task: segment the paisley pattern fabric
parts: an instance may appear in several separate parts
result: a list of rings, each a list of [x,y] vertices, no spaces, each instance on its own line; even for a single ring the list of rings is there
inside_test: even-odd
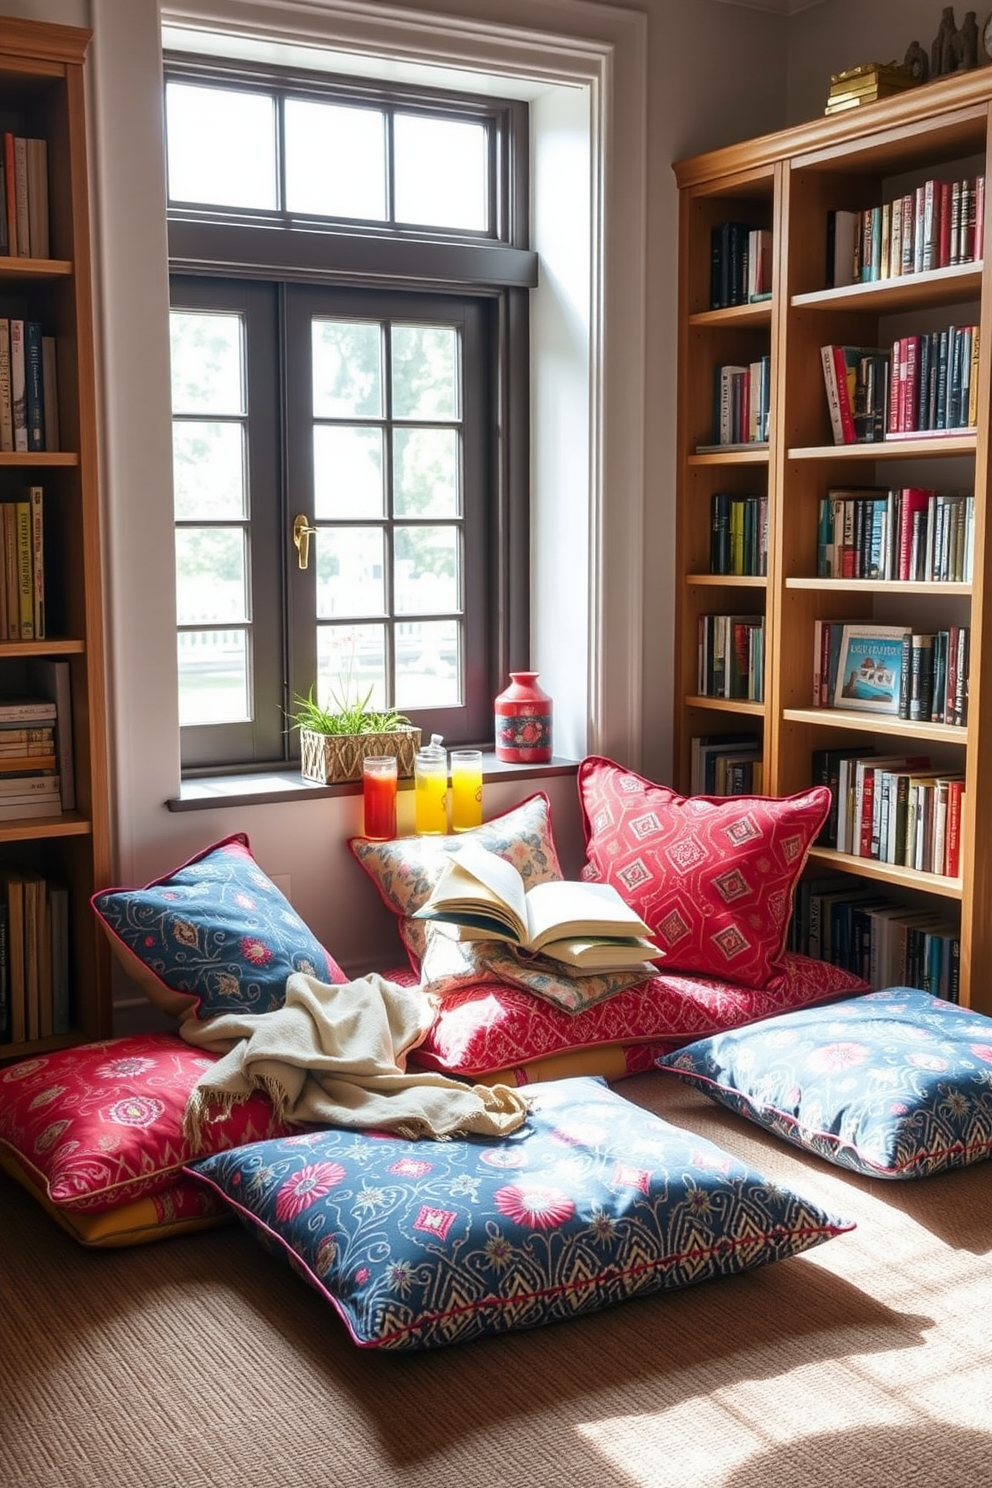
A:
[[[194,1015],[202,1020],[224,1012],[264,1013],[282,1004],[287,976],[299,970],[329,984],[346,981],[344,973],[253,858],[247,836],[239,832],[217,842],[165,876],[139,889],[112,889],[96,892],[90,901],[125,969],[157,1007],[178,1018]]]
[[[399,917],[399,931],[413,970],[418,973],[426,944],[426,922],[409,918],[426,903],[451,854],[468,836],[475,837],[482,846],[511,862],[521,875],[527,888],[563,877],[553,839],[549,798],[541,791],[470,832],[455,835],[411,836],[380,842],[361,837],[349,839],[349,849],[376,886],[384,904]]]
[[[158,1032],[108,1040],[28,1058],[0,1069],[0,1165],[20,1179],[26,1173],[32,1185],[57,1207],[76,1213],[102,1213],[163,1192],[182,1179],[182,1167],[198,1151],[183,1136],[183,1116],[190,1091],[218,1056],[189,1047],[176,1032]],[[202,1137],[212,1151],[288,1132],[290,1127],[276,1119],[269,1097],[257,1093],[205,1125]]]
[[[260,1236],[281,1248],[299,1273],[334,1306],[357,1345],[398,1350],[424,1349],[563,1320],[641,1295],[738,1272],[805,1251],[851,1226],[774,1184],[719,1148],[627,1102],[596,1080],[577,1079],[534,1085],[532,1113],[523,1129],[501,1141],[469,1140],[429,1143],[334,1129],[265,1142],[196,1162],[187,1170],[213,1185]]]
[[[911,1179],[970,1164],[992,1155],[992,1019],[918,990],[898,986],[842,1002],[825,1009],[790,1012],[761,1025],[721,1034],[660,1058],[657,1065],[764,1128],[834,1164],[876,1178]]]
[[[581,876],[590,881],[611,883],[652,929],[658,945],[666,952],[664,969],[725,978],[750,987],[762,987],[780,963],[792,910],[794,889],[830,807],[830,789],[820,785],[789,797],[683,797],[602,757],[590,756],[581,763],[577,777],[588,859]]]
[[[582,1049],[594,1055],[599,1048],[667,1041],[670,1047],[794,1008],[868,990],[868,984],[850,973],[821,961],[786,951],[778,969],[761,989],[738,985],[723,979],[660,972],[630,988],[621,990],[587,1008],[572,1013],[519,987],[481,981],[445,996],[423,1044],[411,1052],[410,1064],[478,1080],[509,1067],[524,1068],[531,1062]],[[612,1073],[612,1066],[587,1068],[586,1073]]]

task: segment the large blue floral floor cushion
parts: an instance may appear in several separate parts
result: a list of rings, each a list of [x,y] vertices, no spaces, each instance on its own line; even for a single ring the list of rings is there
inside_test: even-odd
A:
[[[660,1067],[767,1130],[832,1163],[871,1177],[912,1180],[974,1163],[992,1156],[992,1019],[919,990],[897,986],[822,1007],[797,1010],[697,1041],[656,1061]]]
[[[356,1345],[401,1350],[425,1349],[575,1317],[631,1298],[740,1272],[800,1253],[854,1226],[777,1185],[713,1144],[642,1110],[593,1077],[534,1084],[529,1119],[516,1134],[497,1140],[410,1141],[376,1133],[326,1129],[248,1145],[189,1164],[187,1170],[219,1193],[263,1242],[285,1253],[294,1266],[338,1311]]]

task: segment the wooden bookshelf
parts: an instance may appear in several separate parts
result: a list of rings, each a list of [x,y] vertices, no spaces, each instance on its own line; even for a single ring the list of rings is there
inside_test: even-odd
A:
[[[883,890],[893,901],[953,918],[960,925],[960,1001],[992,1013],[992,834],[983,823],[986,790],[992,792],[992,607],[987,606],[992,560],[985,535],[989,494],[992,332],[992,241],[986,192],[984,260],[834,288],[827,288],[827,213],[871,208],[932,178],[952,181],[981,173],[992,183],[992,69],[984,68],[934,81],[889,98],[676,163],[680,198],[679,374],[674,753],[677,788],[690,789],[692,737],[752,733],[762,741],[764,791],[781,796],[810,786],[813,751],[848,745],[874,746],[879,754],[925,748],[938,768],[963,772],[965,779],[960,877],[948,878],[822,848],[813,849],[806,874],[823,878],[840,870]],[[977,426],[944,435],[837,447],[832,438],[819,349],[828,343],[888,348],[897,337],[952,324],[980,327]],[[812,707],[813,629],[816,620],[868,620],[931,631],[951,624],[969,626],[971,647],[967,727],[962,728]],[[975,498],[974,567],[969,583],[824,580],[816,576],[818,502],[833,486],[973,490]],[[764,702],[760,707],[697,695],[698,617],[709,613],[765,615]],[[714,367],[771,354],[771,432],[766,450],[699,454],[698,446],[712,442]],[[710,498],[721,491],[767,493],[769,520],[767,579],[750,585],[709,574]],[[711,229],[729,219],[772,229],[773,298],[756,305],[710,309]]]
[[[44,491],[46,634],[42,639],[0,641],[0,699],[27,693],[30,661],[42,657],[68,662],[71,677],[75,808],[52,816],[0,821],[0,867],[33,873],[67,888],[69,907],[69,1011],[67,1031],[0,1042],[0,1061],[110,1035],[111,1005],[107,951],[89,903],[92,892],[108,883],[110,850],[101,551],[84,79],[84,60],[91,33],[83,29],[5,18],[0,24],[0,129],[47,141],[50,259],[0,255],[0,316],[38,320],[57,343],[59,449],[0,453],[0,499],[9,500],[22,486],[39,485]]]

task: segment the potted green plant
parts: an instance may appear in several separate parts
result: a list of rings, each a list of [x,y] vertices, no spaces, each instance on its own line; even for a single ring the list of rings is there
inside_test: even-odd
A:
[[[421,733],[404,715],[393,709],[378,710],[369,707],[372,689],[356,701],[348,701],[331,691],[331,708],[320,705],[312,687],[307,697],[296,696],[290,716],[291,726],[299,729],[301,741],[301,772],[305,779],[325,784],[361,780],[364,755],[392,755],[397,758],[399,776],[413,776],[415,756],[420,745]]]

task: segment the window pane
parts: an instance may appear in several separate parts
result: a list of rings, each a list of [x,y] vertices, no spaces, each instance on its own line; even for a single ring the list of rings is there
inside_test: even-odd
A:
[[[374,518],[384,516],[383,459],[383,434],[380,428],[316,425],[313,432],[315,516],[319,519]]]
[[[457,610],[460,600],[458,570],[459,530],[452,526],[403,526],[395,528],[394,539],[395,569],[395,609],[397,614],[425,614]]]
[[[273,211],[277,206],[275,109],[273,97],[255,93],[169,82],[166,91],[169,197],[173,200]]]
[[[460,624],[453,619],[402,625],[397,626],[397,658],[396,707],[402,711],[426,706],[456,706],[461,703],[459,680],[461,673],[459,650]]]
[[[383,532],[381,528],[348,528],[320,530],[316,536],[317,615],[320,620],[347,616],[382,616],[385,612]]]
[[[488,231],[487,150],[486,129],[482,124],[397,113],[394,120],[395,219],[400,222],[418,223],[474,231]]]
[[[243,426],[239,423],[175,420],[173,426],[175,513],[177,519],[237,519],[246,515],[245,471]]]
[[[458,336],[454,327],[421,325],[396,325],[392,331],[392,393],[394,417],[408,419],[454,419],[460,416],[459,397]]]
[[[245,534],[241,528],[182,527],[176,530],[177,596],[177,616],[180,624],[220,624],[245,621],[248,617],[246,581]]]
[[[455,429],[395,429],[393,436],[394,509],[397,516],[457,516],[460,511],[459,488],[459,435]]]
[[[170,316],[171,347],[172,407],[174,414],[190,414],[238,416],[246,412],[244,384],[243,329],[241,316],[235,314],[173,311]]]
[[[289,212],[384,221],[386,217],[385,127],[383,114],[378,110],[289,99],[285,103],[286,160],[286,205]]]
[[[244,722],[249,718],[248,682],[248,645],[246,632],[242,630],[180,632],[178,639],[180,724],[184,726]]]
[[[321,625],[317,634],[317,697],[323,706],[333,708],[365,700],[368,693],[368,707],[386,708],[385,629],[383,625],[359,625],[335,626]]]
[[[382,372],[381,331],[378,322],[337,320],[314,318],[312,324],[312,356],[313,416],[319,418],[375,418],[382,416]]]

